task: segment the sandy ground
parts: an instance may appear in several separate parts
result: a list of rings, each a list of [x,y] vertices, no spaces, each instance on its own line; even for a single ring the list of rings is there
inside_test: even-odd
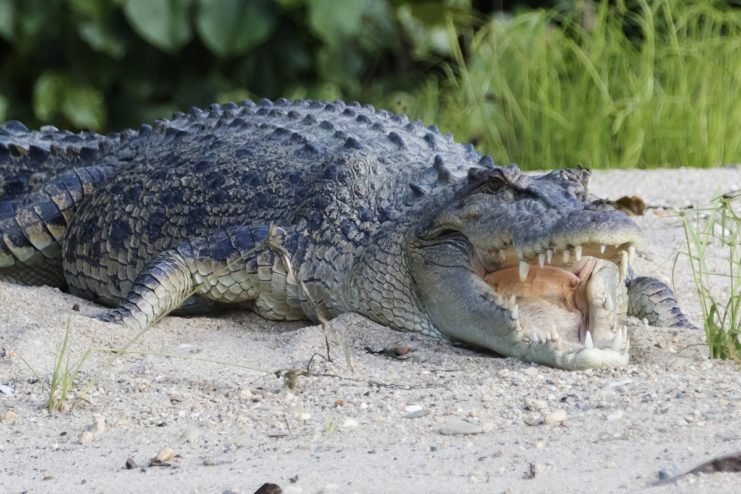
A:
[[[679,473],[713,457],[741,450],[741,372],[729,362],[707,360],[702,332],[648,328],[631,319],[632,363],[622,369],[570,372],[540,367],[387,329],[352,314],[332,320],[328,331],[333,363],[314,357],[311,376],[298,376],[291,391],[275,371],[306,368],[313,354],[326,354],[324,333],[318,325],[270,323],[248,313],[231,313],[215,318],[167,318],[128,348],[136,352],[117,356],[95,350],[82,366],[67,410],[50,415],[45,408],[54,361],[67,327],[71,328],[71,365],[86,349],[123,348],[135,335],[88,318],[100,308],[48,287],[23,287],[0,283],[0,487],[1,492],[253,492],[264,482],[278,483],[286,493],[405,492],[550,492],[739,492],[740,473],[689,475],[668,486],[650,487],[660,473]],[[690,203],[705,203],[715,194],[741,187],[741,167],[711,170],[617,171],[595,174],[592,191],[607,198],[636,193],[654,208],[637,220],[648,234],[635,264],[636,271],[670,279],[673,261],[683,242],[677,219],[670,215]],[[700,311],[685,261],[679,261],[675,286],[687,314],[698,324]],[[368,352],[401,345],[412,347],[411,358],[400,360]],[[164,466],[149,466],[150,459],[167,447],[176,455]],[[73,399],[89,382],[93,384],[84,402]],[[712,288],[729,293],[721,280]],[[139,466],[127,470],[127,458]]]

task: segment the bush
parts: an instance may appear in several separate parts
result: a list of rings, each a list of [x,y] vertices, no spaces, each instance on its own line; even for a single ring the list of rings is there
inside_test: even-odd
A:
[[[381,76],[389,86],[407,87],[434,60],[447,56],[444,20],[452,19],[463,33],[472,16],[467,0],[419,3],[377,0],[0,0],[0,121],[10,117],[35,125],[46,123],[79,129],[109,130],[136,125],[190,106],[254,97],[298,97],[362,99],[367,82]]]
[[[276,97],[361,100],[434,123],[463,141],[472,141],[501,163],[517,162],[524,168],[583,165],[595,167],[710,166],[741,162],[741,99],[736,96],[741,85],[741,10],[732,7],[733,1],[688,2],[681,0],[559,0],[555,9],[486,16],[474,10],[469,0],[0,0],[0,121],[10,117],[34,125],[49,123],[62,127],[103,131],[135,126],[192,106],[247,98]]]

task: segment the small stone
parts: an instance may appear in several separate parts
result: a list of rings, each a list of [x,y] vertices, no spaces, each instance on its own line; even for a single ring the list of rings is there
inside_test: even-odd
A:
[[[125,467],[127,470],[131,470],[137,468],[138,465],[132,457],[128,457],[125,463]]]
[[[557,409],[544,416],[544,424],[548,425],[562,423],[567,419],[567,415],[565,411],[561,409]]]
[[[7,423],[15,422],[17,418],[17,414],[14,412],[10,410],[9,410],[4,413],[0,415],[0,422],[9,422]]]
[[[399,357],[406,355],[412,350],[410,346],[404,345],[397,345],[399,346],[391,347],[390,349],[394,356]]]
[[[190,443],[195,443],[198,439],[200,434],[197,428],[193,427],[188,427],[183,432],[181,437],[185,442]]]
[[[181,393],[175,392],[173,392],[168,394],[168,398],[171,403],[180,403],[184,401],[184,397]]]
[[[80,444],[87,447],[88,446],[92,443],[94,437],[92,432],[88,431],[84,431],[81,436],[79,440]]]
[[[261,487],[256,490],[254,494],[282,494],[283,490],[277,484],[269,483],[264,483]]]
[[[358,421],[352,418],[346,418],[342,425],[343,428],[357,428],[359,425]]]
[[[544,421],[543,415],[540,413],[533,413],[523,416],[523,422],[527,425],[532,426],[541,425]]]
[[[535,448],[538,449],[542,449],[546,446],[545,445],[544,441],[537,441],[535,444]]]
[[[547,406],[547,402],[544,400],[533,398],[527,398],[525,401],[525,409],[532,411],[539,411],[545,409]]]
[[[658,475],[659,480],[666,480],[677,476],[681,474],[681,470],[675,465],[670,465],[659,470]]]
[[[106,428],[105,419],[104,415],[98,414],[94,414],[93,417],[91,429],[93,432],[100,433],[104,432]]]
[[[302,494],[304,490],[300,487],[295,485],[289,485],[283,490],[283,494]]]
[[[175,456],[175,451],[167,446],[159,452],[150,462],[150,466],[169,466],[174,458]]]
[[[479,425],[460,419],[452,419],[439,428],[438,431],[441,435],[466,435],[479,434],[483,432],[483,430]]]
[[[429,410],[425,409],[422,405],[415,404],[413,405],[409,405],[405,407],[405,412],[403,417],[409,419],[418,418],[429,414]]]
[[[622,410],[616,410],[607,415],[607,421],[610,422],[618,420],[624,416],[624,411]]]
[[[534,376],[538,375],[539,371],[537,367],[528,367],[522,370],[522,372],[526,375],[535,377]]]

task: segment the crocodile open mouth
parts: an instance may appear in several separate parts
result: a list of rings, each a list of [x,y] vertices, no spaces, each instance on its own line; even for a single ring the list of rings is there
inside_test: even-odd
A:
[[[613,352],[622,356],[628,354],[627,328],[620,324],[619,314],[624,313],[627,294],[624,281],[629,259],[635,249],[629,244],[610,246],[595,244],[586,244],[578,247],[555,252],[548,250],[529,259],[520,257],[513,249],[498,252],[498,267],[486,272],[484,278],[497,295],[498,303],[509,310],[521,342],[531,346],[547,346],[549,351],[565,355],[594,350]]]

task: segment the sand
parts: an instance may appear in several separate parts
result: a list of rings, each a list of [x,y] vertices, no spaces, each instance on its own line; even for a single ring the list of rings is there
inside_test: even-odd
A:
[[[741,450],[741,372],[733,363],[708,359],[702,331],[651,328],[634,319],[626,319],[631,331],[632,361],[626,368],[572,372],[542,367],[385,328],[353,314],[334,319],[326,330],[307,323],[271,323],[249,313],[232,312],[215,318],[169,317],[128,345],[126,354],[111,354],[104,349],[124,349],[136,334],[90,319],[101,307],[48,287],[23,287],[0,282],[0,491],[5,492],[253,492],[266,481],[279,484],[286,493],[414,492],[519,493],[635,492],[647,488],[652,492],[739,492],[739,473],[691,474],[663,487],[650,487],[662,475],[677,474],[711,458]],[[675,256],[683,250],[683,234],[675,214],[687,205],[707,203],[714,195],[741,187],[741,167],[706,170],[609,171],[594,174],[592,191],[613,200],[623,195],[640,195],[652,208],[637,220],[648,234],[634,265],[637,272],[671,280]],[[70,331],[69,366],[74,366],[86,350],[90,349],[61,412],[49,413],[46,409],[54,363],[68,327]],[[701,312],[685,256],[680,255],[673,283],[689,319],[699,325]],[[404,360],[386,356],[376,351],[402,345],[411,349]],[[728,283],[718,278],[711,289],[728,297]],[[711,262],[723,266],[723,251],[714,249]],[[333,362],[326,362],[326,333]],[[149,463],[159,453],[163,454],[161,465]],[[80,392],[89,385],[89,392],[79,401]]]

